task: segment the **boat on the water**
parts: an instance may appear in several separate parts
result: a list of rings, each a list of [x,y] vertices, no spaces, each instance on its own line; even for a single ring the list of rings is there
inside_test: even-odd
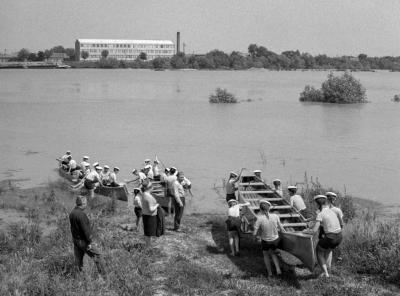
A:
[[[114,198],[124,201],[128,201],[128,199],[129,193],[125,184],[122,184],[118,187],[103,186],[99,186],[93,191],[97,194]],[[59,172],[60,176],[67,179],[72,182],[77,183],[79,180],[77,174],[71,174],[66,171],[60,166],[59,167]]]
[[[317,262],[315,251],[318,238],[316,234],[308,234],[303,232],[307,227],[306,219],[292,207],[290,206],[289,202],[282,197],[277,193],[268,185],[261,181],[256,179],[255,175],[242,175],[238,183],[238,197],[239,203],[249,203],[249,206],[243,206],[241,210],[241,232],[249,234],[253,232],[255,222],[259,213],[259,200],[268,200],[272,205],[270,211],[278,215],[283,226],[286,232],[280,232],[280,236],[281,240],[279,248],[298,258],[307,268],[313,271]]]

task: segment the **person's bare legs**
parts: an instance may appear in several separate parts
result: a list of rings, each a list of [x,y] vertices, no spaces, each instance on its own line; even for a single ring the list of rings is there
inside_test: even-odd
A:
[[[234,236],[234,240],[235,248],[236,256],[239,252],[239,237],[238,232],[235,231]]]
[[[326,254],[326,250],[322,248],[319,246],[317,246],[317,258],[318,262],[321,267],[323,271],[323,275],[324,275],[327,277],[329,277],[329,274],[327,268],[327,264],[326,260],[327,260]]]
[[[272,276],[272,269],[271,262],[269,256],[269,252],[267,251],[263,251],[263,256],[265,265],[267,270],[268,276]]]
[[[270,255],[272,259],[276,269],[277,275],[281,275],[282,273],[280,267],[279,259],[278,258],[275,252],[275,251],[270,249],[269,252]]]
[[[231,256],[234,256],[235,254],[235,244],[234,246],[235,240],[234,235],[232,231],[228,231],[229,244],[231,251]]]
[[[327,268],[330,269],[331,269],[332,261],[332,257],[333,253],[332,250],[329,250],[327,251],[328,253],[326,261],[327,263]]]

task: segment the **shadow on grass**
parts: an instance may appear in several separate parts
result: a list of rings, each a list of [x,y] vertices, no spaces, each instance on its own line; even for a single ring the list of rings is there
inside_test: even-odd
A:
[[[243,279],[247,279],[251,277],[266,276],[266,270],[263,259],[263,256],[260,244],[253,239],[252,235],[240,233],[240,256],[229,256],[230,250],[228,241],[228,237],[226,229],[226,225],[223,217],[215,217],[212,221],[211,229],[212,237],[216,245],[216,247],[207,246],[207,251],[212,254],[215,254],[223,252],[228,256],[232,263],[236,265],[240,270],[244,272]],[[301,285],[293,267],[292,267],[280,260],[280,265],[283,273],[279,278],[288,285],[300,290]]]

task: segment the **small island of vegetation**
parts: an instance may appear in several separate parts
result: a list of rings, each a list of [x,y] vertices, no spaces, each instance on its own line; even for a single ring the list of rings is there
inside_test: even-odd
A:
[[[215,90],[215,94],[211,94],[209,97],[209,102],[212,103],[238,103],[238,101],[236,97],[225,89],[218,88]]]
[[[395,94],[392,100],[395,102],[400,102],[400,94],[397,94],[396,96]]]
[[[354,103],[363,103],[367,102],[366,91],[359,81],[352,76],[349,72],[345,72],[342,76],[335,76],[331,72],[328,76],[327,80],[322,84],[321,89],[316,89],[312,86],[308,85],[307,84],[304,90],[300,95],[299,100],[303,102],[314,102],[337,103],[343,104]]]

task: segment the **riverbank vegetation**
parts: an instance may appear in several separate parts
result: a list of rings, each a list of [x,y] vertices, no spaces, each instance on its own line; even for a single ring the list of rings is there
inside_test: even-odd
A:
[[[363,103],[367,102],[366,93],[365,95],[366,90],[365,89],[358,80],[353,77],[349,72],[345,72],[342,76],[334,76],[332,72],[328,76],[326,81],[322,83],[321,89],[315,89],[314,87],[307,85],[304,90],[300,95],[299,100],[303,102],[314,102],[337,103]]]
[[[400,94],[397,94],[396,96],[395,94],[392,100],[395,102],[400,102]]]
[[[208,70],[220,69],[241,70],[253,68],[263,68],[273,70],[324,70],[328,69],[362,71],[385,70],[396,71],[400,71],[400,56],[396,57],[387,56],[381,57],[370,57],[362,53],[357,56],[352,56],[330,57],[324,54],[319,54],[314,56],[308,53],[302,53],[298,50],[289,50],[278,53],[256,44],[249,44],[247,52],[234,51],[230,53],[226,53],[220,50],[216,49],[204,54],[186,54],[182,52],[175,55],[171,58],[160,58],[150,61],[147,60],[147,56],[143,53],[134,61],[128,62],[124,60],[118,60],[118,63],[112,62],[112,68],[135,68],[158,69],[210,69]],[[65,62],[73,67],[80,68],[103,68],[101,67],[109,68],[109,64],[100,63],[100,60],[89,62],[85,60],[91,54],[87,52],[80,53],[84,61],[74,62],[76,54],[74,48],[65,48],[59,45],[52,48],[40,51],[34,53],[25,48],[21,49],[13,59],[16,61],[43,61],[47,59],[54,53],[65,54]],[[100,59],[106,59],[110,58],[107,50],[107,54],[104,53]]]
[[[250,236],[241,237],[241,257],[227,257],[229,248],[225,225],[225,215],[186,215],[183,219],[183,232],[177,233],[169,231],[155,242],[155,247],[149,250],[144,249],[141,232],[123,230],[120,226],[127,223],[133,224],[134,218],[127,210],[125,202],[115,201],[99,196],[89,203],[87,211],[95,232],[95,241],[101,249],[107,264],[108,279],[99,278],[93,261],[85,257],[83,273],[78,273],[75,269],[68,214],[74,206],[74,194],[67,190],[69,184],[61,180],[43,187],[26,190],[18,189],[12,181],[0,183],[0,264],[0,295],[204,295],[322,295],[326,296],[343,295],[370,295],[387,296],[399,294],[398,267],[400,255],[398,251],[399,241],[399,229],[394,222],[381,222],[358,204],[352,203],[352,197],[339,194],[340,206],[352,208],[350,212],[344,211],[349,218],[345,226],[344,240],[335,254],[332,277],[328,279],[319,277],[302,268],[296,268],[294,272],[287,265],[283,264],[284,273],[282,277],[265,278],[265,269],[260,248]],[[302,193],[309,204],[314,194],[326,192],[320,184],[311,180],[304,182]],[[174,222],[167,216],[167,230]],[[221,202],[221,212],[225,212],[225,205]],[[363,213],[369,217],[366,221]]]
[[[209,98],[209,102],[212,103],[227,103],[229,104],[234,103],[238,103],[238,101],[236,97],[225,89],[217,88],[215,91],[215,93],[210,95]]]

